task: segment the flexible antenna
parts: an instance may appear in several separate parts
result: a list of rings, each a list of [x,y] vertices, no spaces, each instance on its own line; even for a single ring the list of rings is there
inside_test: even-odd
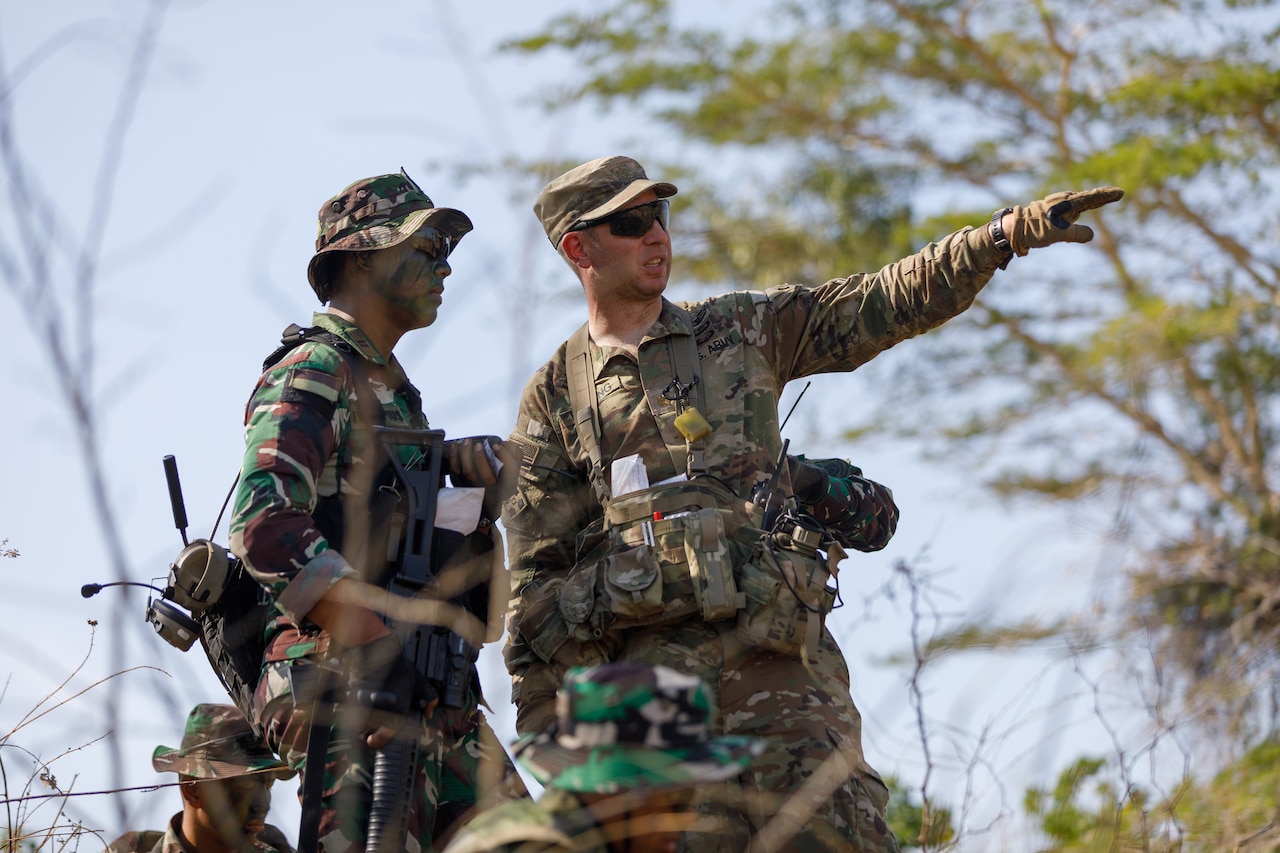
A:
[[[223,516],[231,500],[240,479],[241,472],[237,472],[236,477],[220,509],[210,536],[210,542],[215,538]]]
[[[812,383],[810,379],[806,384],[792,405],[786,416],[779,427],[779,432],[784,429],[792,414],[795,410],[804,394]]]

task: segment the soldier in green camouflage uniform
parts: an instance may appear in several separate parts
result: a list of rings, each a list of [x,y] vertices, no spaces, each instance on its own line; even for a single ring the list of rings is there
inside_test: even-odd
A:
[[[510,802],[477,816],[448,847],[445,853],[562,853],[634,853],[673,849],[681,831],[696,831],[695,819],[687,810],[699,787],[736,778],[764,745],[750,737],[712,736],[713,698],[706,684],[698,678],[660,666],[614,663],[570,670],[557,697],[557,718],[548,730],[523,737],[514,748],[518,759],[546,789],[539,801]]]
[[[264,822],[270,805],[270,788],[276,779],[289,779],[296,774],[272,755],[240,711],[232,705],[199,704],[189,713],[180,748],[157,747],[151,759],[156,772],[178,772],[184,810],[173,817],[164,831],[135,831],[124,834],[107,846],[108,853],[294,853],[281,830]]]
[[[305,759],[313,696],[295,696],[295,687],[316,681],[308,677],[332,667],[351,673],[353,688],[392,700],[391,717],[369,737],[351,737],[348,728],[335,726],[330,737],[319,838],[325,853],[362,849],[368,820],[372,755],[401,726],[421,729],[420,761],[410,822],[410,848],[425,850],[476,803],[481,789],[497,797],[527,795],[516,771],[479,711],[479,688],[473,665],[469,695],[462,709],[433,708],[430,687],[415,677],[381,618],[354,594],[361,580],[379,583],[385,557],[364,557],[353,532],[367,528],[371,495],[381,468],[372,426],[427,429],[420,397],[391,351],[403,333],[434,323],[450,268],[448,254],[473,225],[461,211],[437,207],[404,172],[354,182],[320,208],[317,250],[308,267],[308,279],[327,311],[313,315],[314,335],[290,350],[262,375],[246,410],[246,449],[230,532],[230,547],[274,601],[261,676],[254,697],[255,715],[272,747],[295,768]],[[448,442],[445,464],[454,485],[488,485],[496,480],[490,461],[497,438],[484,437]],[[496,507],[477,521],[481,537],[491,536]],[[418,448],[398,447],[401,463],[411,465]]]
[[[719,709],[718,732],[761,737],[768,746],[748,773],[741,813],[728,815],[721,849],[744,850],[750,833],[766,849],[895,851],[898,844],[883,822],[888,790],[863,757],[860,716],[851,698],[845,660],[823,622],[840,553],[800,516],[783,513],[788,525],[766,529],[748,501],[761,483],[772,479],[781,450],[777,404],[787,382],[810,374],[853,370],[896,343],[931,329],[966,309],[997,268],[1034,247],[1091,239],[1090,229],[1074,224],[1080,213],[1120,198],[1116,187],[1054,195],[1030,205],[1001,211],[986,227],[962,229],[873,274],[857,274],[816,286],[780,285],[761,292],[737,292],[677,305],[662,298],[672,265],[667,206],[677,187],[649,179],[635,160],[614,156],[586,163],[547,184],[534,207],[550,240],[578,276],[587,298],[588,323],[528,381],[511,440],[524,451],[514,494],[503,507],[514,598],[507,655],[520,732],[538,731],[553,719],[555,691],[569,666],[614,660],[662,664],[698,675],[712,687]],[[633,495],[614,495],[611,466],[638,454],[652,486]],[[715,849],[714,838],[689,839],[688,849]],[[592,401],[571,401],[584,384]]]

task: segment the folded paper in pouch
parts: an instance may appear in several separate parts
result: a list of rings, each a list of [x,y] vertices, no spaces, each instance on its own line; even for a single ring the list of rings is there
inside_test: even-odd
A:
[[[615,497],[649,488],[649,482],[646,468],[640,454],[633,454],[628,456],[614,459],[611,464],[610,476],[612,493]]]

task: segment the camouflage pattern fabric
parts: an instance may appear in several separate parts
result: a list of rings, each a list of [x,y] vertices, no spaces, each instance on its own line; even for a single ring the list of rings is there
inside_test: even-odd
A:
[[[733,648],[732,625],[703,623],[697,615],[675,626],[603,636],[597,643],[568,642],[540,655],[534,645],[544,625],[523,623],[527,608],[548,585],[566,578],[576,563],[578,536],[604,515],[588,481],[589,459],[578,438],[568,392],[567,341],[525,386],[512,439],[524,453],[514,492],[504,507],[513,595],[507,658],[521,733],[534,731],[553,720],[555,691],[570,665],[628,659],[700,674],[719,694],[717,732],[756,735],[768,742],[748,789],[748,829],[759,833],[772,798],[789,796],[839,747],[851,770],[841,790],[816,803],[809,837],[819,850],[840,839],[864,837],[860,850],[897,850],[896,842],[883,826],[884,786],[862,758],[860,720],[850,697],[841,653],[824,629],[819,653],[806,664],[799,658]],[[1004,258],[985,230],[965,228],[874,274],[858,274],[813,287],[784,285],[761,292],[731,293],[684,305],[692,319],[691,329],[666,307],[633,356],[621,349],[589,345],[600,408],[601,448],[605,461],[639,453],[652,484],[681,473],[667,448],[683,442],[673,423],[678,408],[661,394],[673,378],[667,338],[695,335],[712,433],[704,442],[709,472],[746,500],[755,484],[766,480],[781,450],[777,403],[788,381],[817,373],[850,371],[899,342],[937,326],[967,308]]]
[[[246,410],[246,451],[231,524],[230,547],[273,598],[262,677],[254,694],[254,708],[269,744],[295,769],[304,763],[309,701],[295,708],[291,675],[304,674],[329,648],[329,636],[304,617],[334,583],[343,578],[360,578],[360,571],[326,540],[313,516],[320,500],[340,495],[344,506],[364,506],[375,475],[371,428],[378,420],[390,427],[428,429],[419,396],[396,361],[379,353],[357,326],[337,314],[315,314],[312,324],[334,333],[358,357],[367,379],[358,378],[342,353],[323,343],[304,342],[262,375]],[[482,719],[475,694],[465,709],[438,713],[425,729],[418,776],[420,809],[413,819],[419,850],[432,850],[432,838],[475,804],[478,790],[525,795],[513,764]],[[336,729],[331,737],[321,828],[326,853],[361,848],[372,760],[367,749],[347,743]],[[403,463],[412,464],[413,448],[398,448]]]
[[[745,737],[713,737],[710,722],[714,706],[712,694],[702,679],[661,666],[616,663],[593,667],[576,667],[569,671],[557,696],[557,720],[552,727],[522,739],[515,747],[517,758],[546,787],[589,793],[612,794],[632,787],[655,788],[724,781],[738,775],[763,747],[763,742]]]
[[[862,471],[847,460],[835,458],[807,459],[801,454],[796,459],[822,470],[826,475],[826,490],[813,503],[802,501],[804,510],[821,522],[843,547],[865,552],[873,552],[883,549],[895,533],[899,517],[899,511],[889,488],[862,476]]]
[[[580,800],[571,792],[560,790],[547,790],[536,802],[529,800],[507,802],[483,813],[469,823],[445,849],[445,853],[611,853],[598,824]]]
[[[618,840],[637,833],[670,835],[681,832],[714,832],[720,825],[688,811],[697,789],[738,776],[764,745],[753,737],[713,736],[714,701],[710,688],[700,678],[665,667],[631,663],[612,663],[593,667],[570,669],[557,696],[556,721],[547,730],[521,739],[515,749],[518,759],[547,789],[538,803],[508,803],[478,815],[446,850],[450,853],[490,850],[519,851],[606,850],[605,835]],[[577,795],[594,795],[596,805],[589,810]]]
[[[308,280],[322,303],[328,302],[330,286],[326,254],[336,251],[360,251],[380,249],[396,245],[426,225],[433,226],[448,243],[443,252],[446,256],[473,227],[468,217],[459,210],[435,207],[431,199],[402,169],[399,174],[381,175],[354,182],[326,202],[319,210],[316,252],[308,265]]]
[[[603,218],[628,206],[633,199],[651,188],[660,199],[677,194],[677,189],[672,183],[649,180],[642,166],[634,159],[622,156],[610,156],[585,163],[552,181],[538,195],[534,208],[552,245],[558,248],[561,239],[575,225]],[[590,175],[590,189],[584,189],[584,179]]]
[[[249,722],[235,706],[223,704],[199,704],[189,713],[180,747],[176,749],[162,746],[156,748],[151,759],[156,772],[174,772],[199,779],[220,779],[257,773],[273,773],[277,779],[289,779],[296,773],[279,761],[255,733]]]
[[[267,631],[267,661],[292,660],[326,651],[328,639],[303,618],[340,578],[359,578],[359,571],[328,543],[313,518],[319,499],[338,495],[364,501],[374,478],[373,411],[391,428],[428,429],[417,391],[408,381],[397,360],[380,355],[360,329],[338,314],[316,313],[311,323],[340,337],[361,360],[369,381],[360,381],[340,351],[319,342],[304,342],[262,375],[246,409],[246,448],[230,526],[230,546],[252,576],[270,592],[277,612]],[[411,463],[413,450],[400,447],[401,461]]]
[[[171,819],[165,831],[149,830],[128,832],[111,842],[106,849],[107,853],[200,853],[185,843],[179,830],[183,815],[181,811]],[[241,853],[296,853],[280,829],[272,825],[267,825],[254,841],[242,849]]]
[[[409,851],[429,851],[439,848],[462,823],[476,812],[508,800],[528,798],[528,792],[493,732],[474,703],[469,710],[438,709],[422,727],[414,795],[409,816]],[[370,783],[375,754],[360,740],[352,741],[338,728],[331,733],[318,835],[323,852],[362,850],[372,797]],[[279,743],[282,756],[293,766],[304,765],[310,716],[307,708],[295,709],[286,698],[267,708],[263,717],[268,739]]]

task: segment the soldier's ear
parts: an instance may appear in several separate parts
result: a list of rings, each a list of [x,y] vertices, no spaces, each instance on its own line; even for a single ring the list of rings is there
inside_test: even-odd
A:
[[[191,777],[180,777],[181,782],[179,786],[179,790],[185,805],[189,805],[195,808],[200,808],[202,805],[202,801],[199,781]]]
[[[562,240],[561,247],[563,255],[572,265],[582,268],[589,268],[591,264],[587,250],[584,232],[568,232]]]

